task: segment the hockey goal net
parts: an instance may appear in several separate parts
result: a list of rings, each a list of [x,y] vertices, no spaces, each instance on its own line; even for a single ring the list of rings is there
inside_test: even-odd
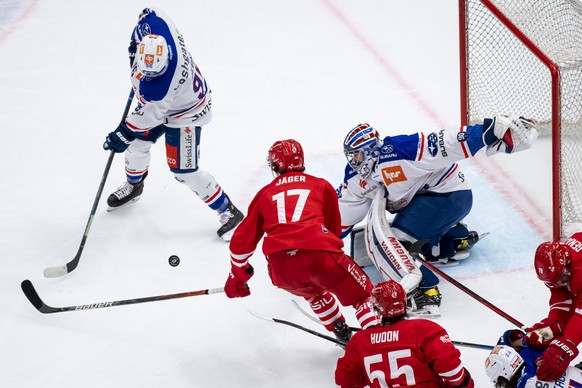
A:
[[[535,119],[544,134],[550,134],[552,141],[552,197],[553,237],[555,241],[568,237],[575,230],[582,226],[582,2],[578,0],[459,0],[461,79],[461,119],[463,123],[471,123],[496,114],[520,115]]]

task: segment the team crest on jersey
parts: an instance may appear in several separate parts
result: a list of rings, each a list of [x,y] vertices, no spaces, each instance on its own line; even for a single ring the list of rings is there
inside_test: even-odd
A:
[[[401,166],[397,165],[398,166],[394,166],[382,168],[381,173],[382,171],[382,177],[386,186],[388,186],[393,183],[406,181],[407,178],[403,171]]]
[[[438,138],[435,132],[429,134],[427,138],[429,152],[433,157],[436,156],[438,149],[437,142],[438,144]]]
[[[142,36],[142,37],[151,34],[151,28],[149,24],[147,23],[145,23],[140,26],[140,32]]]
[[[460,142],[464,142],[468,140],[469,136],[470,135],[466,132],[460,132],[458,133],[457,134],[457,141]]]

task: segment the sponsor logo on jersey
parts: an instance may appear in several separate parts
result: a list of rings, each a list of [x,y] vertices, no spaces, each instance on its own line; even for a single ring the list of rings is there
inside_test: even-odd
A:
[[[436,156],[437,151],[438,149],[437,145],[438,139],[436,133],[432,132],[434,133],[429,134],[427,138],[427,145],[429,152],[433,157]]]
[[[167,165],[171,168],[178,168],[177,158],[178,152],[178,151],[177,147],[166,144]]]
[[[361,180],[360,178],[359,185],[362,189],[366,189],[366,188],[368,184],[366,180],[362,179]]]
[[[310,306],[315,312],[315,310],[319,310],[325,308],[326,306],[333,305],[334,303],[334,299],[331,297],[326,300],[327,299],[323,298],[317,301],[310,304]]]
[[[449,336],[448,335],[444,335],[440,337],[441,342],[446,343],[450,343],[452,342]]]
[[[401,166],[397,165],[398,166],[393,166],[382,168],[382,175],[385,185],[388,186],[393,183],[402,182],[407,180],[407,178],[403,171]]]
[[[384,153],[389,154],[393,152],[393,146],[389,144],[390,145],[385,145],[381,148],[381,152]]]
[[[179,86],[185,83],[190,76],[190,74],[193,69],[192,62],[190,54],[186,48],[185,44],[184,39],[180,33],[177,37],[179,46],[179,50],[180,50],[182,54],[183,62],[180,67],[180,69],[175,70],[180,72],[180,78],[178,81],[178,85],[173,90],[177,90]]]
[[[443,129],[439,131],[438,138],[438,143],[441,154],[443,157],[447,157],[448,155],[448,154],[446,150],[444,139],[444,129]]]
[[[357,282],[364,290],[368,281],[367,277],[363,271],[358,271],[359,267],[357,264],[351,264],[349,265],[348,266],[348,271],[350,274]]]
[[[457,134],[457,141],[460,142],[464,142],[468,140],[469,136],[470,135],[466,132],[460,132],[458,133]]]
[[[185,158],[186,156],[185,164],[185,168],[192,168],[193,166],[193,137],[191,132],[188,127],[185,133],[184,140]]]

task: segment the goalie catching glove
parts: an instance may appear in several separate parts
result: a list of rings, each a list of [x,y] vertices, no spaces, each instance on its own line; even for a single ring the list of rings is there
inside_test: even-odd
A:
[[[483,141],[487,146],[486,154],[489,156],[499,152],[512,153],[522,151],[530,148],[536,140],[539,134],[535,126],[534,121],[523,117],[509,117],[500,115],[492,119],[488,118],[484,119],[483,128]]]
[[[248,296],[252,293],[251,292],[247,282],[254,274],[254,268],[248,263],[242,267],[237,267],[233,265],[225,284],[224,289],[225,293],[228,298],[240,298]]]

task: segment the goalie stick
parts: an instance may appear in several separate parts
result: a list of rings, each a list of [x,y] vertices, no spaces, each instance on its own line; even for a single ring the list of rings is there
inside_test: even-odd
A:
[[[493,350],[494,346],[482,344],[451,340],[452,343],[457,346],[469,347],[474,348],[486,350]],[[307,312],[294,300],[291,301],[297,309],[304,315],[308,318],[317,323],[323,325],[321,321]],[[354,332],[363,330],[361,328],[351,327],[349,328]]]
[[[25,280],[21,283],[21,287],[25,295],[34,307],[40,312],[44,314],[83,310],[95,309],[134,304],[172,299],[174,299],[220,293],[224,292],[224,288],[206,289],[179,293],[129,299],[94,303],[62,307],[53,307],[44,303],[38,294],[30,280]]]
[[[111,149],[104,171],[102,175],[100,184],[95,198],[92,207],[78,251],[73,259],[67,263],[59,266],[46,268],[43,273],[45,277],[52,278],[62,276],[73,271],[77,267],[86,242],[91,225],[97,209],[108,174],[115,154],[116,153]],[[127,117],[134,95],[134,90],[132,88],[127,100],[125,108],[121,120],[122,123]]]

